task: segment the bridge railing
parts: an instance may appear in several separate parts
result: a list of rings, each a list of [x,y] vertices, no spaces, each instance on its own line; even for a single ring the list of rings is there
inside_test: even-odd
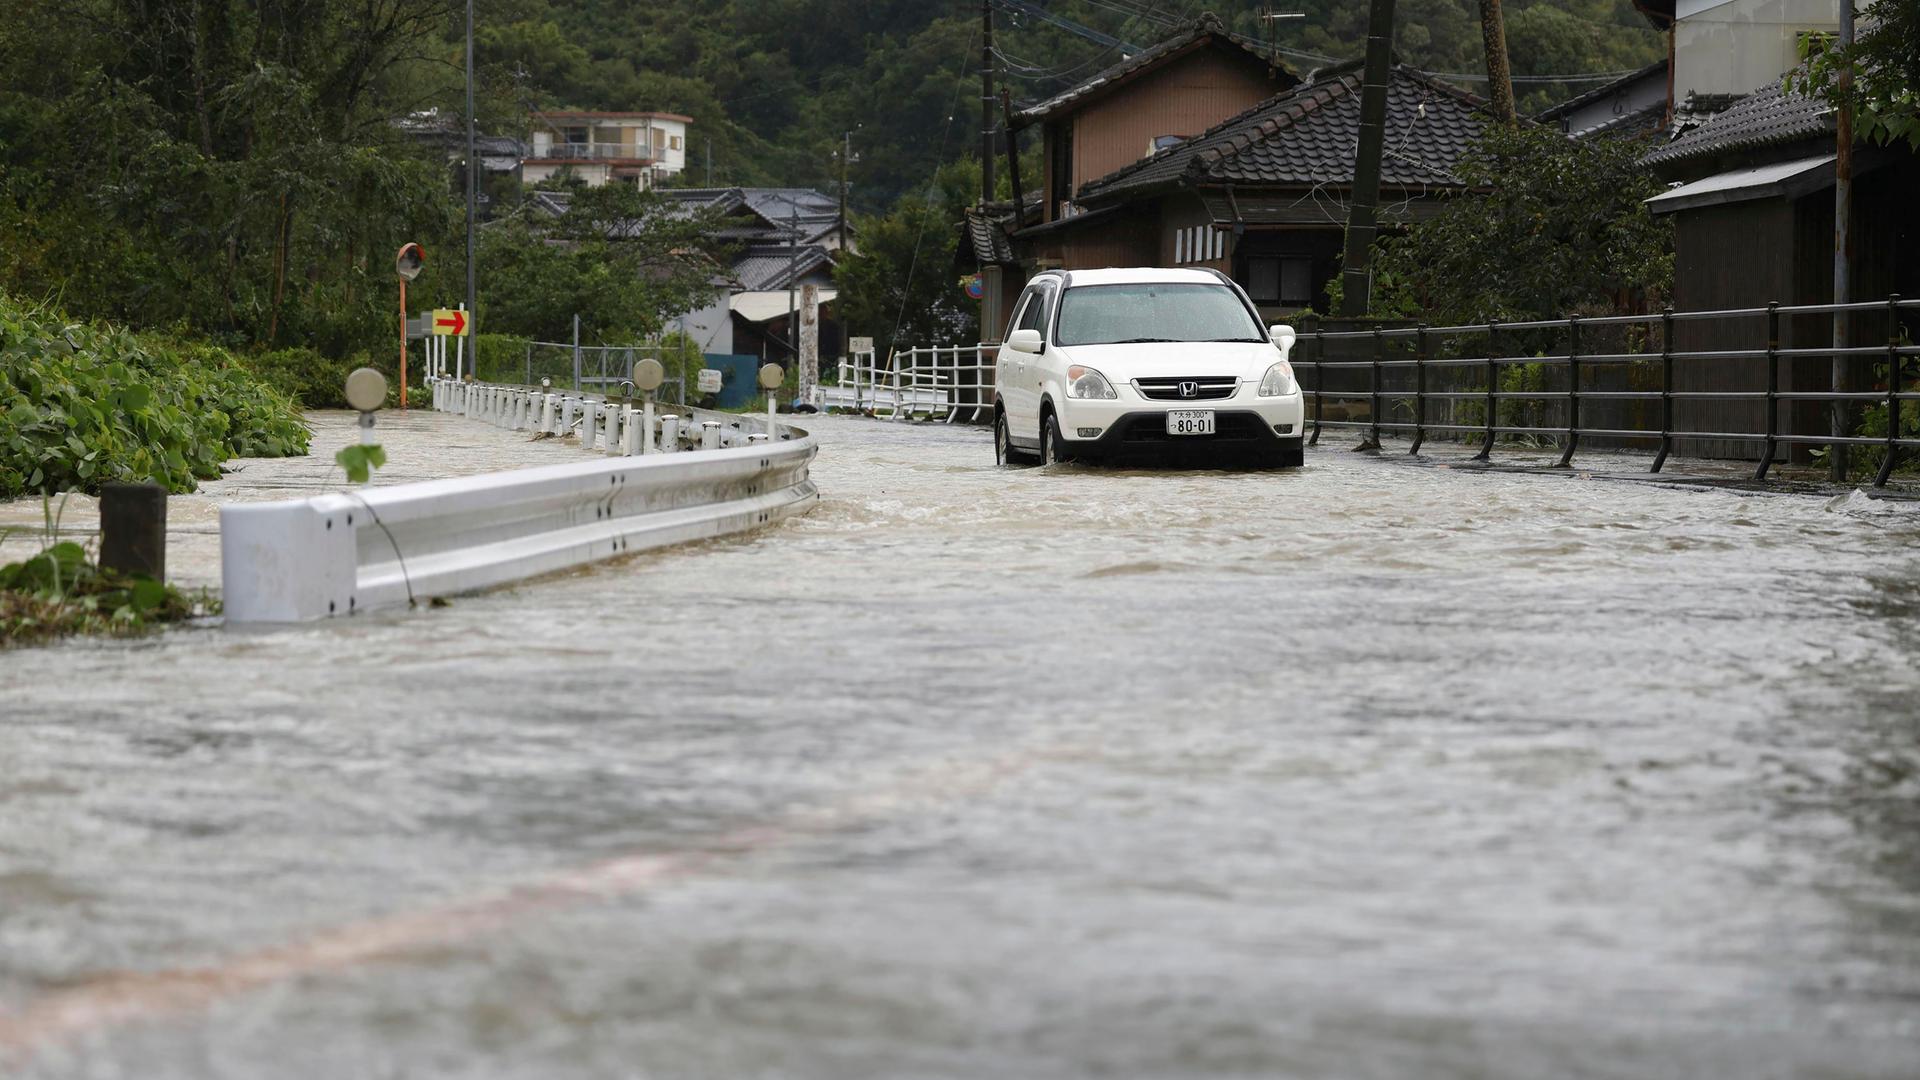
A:
[[[891,366],[909,380],[931,380],[932,384],[946,387],[950,393],[951,406],[945,413],[945,422],[985,422],[992,414],[998,344],[976,343],[969,345],[919,347],[894,351]]]
[[[1479,460],[1488,460],[1502,438],[1552,439],[1563,449],[1559,465],[1570,466],[1582,439],[1657,443],[1651,471],[1659,473],[1677,442],[1716,448],[1723,457],[1731,446],[1757,456],[1755,479],[1764,479],[1780,450],[1794,445],[1859,446],[1883,451],[1874,485],[1885,485],[1900,451],[1920,448],[1920,439],[1902,434],[1902,414],[1920,395],[1906,388],[1916,376],[1902,369],[1920,348],[1903,342],[1903,317],[1920,309],[1920,302],[1893,296],[1884,301],[1648,314],[1454,326],[1412,326],[1359,331],[1306,331],[1292,357],[1309,401],[1310,445],[1328,428],[1362,429],[1376,446],[1383,431],[1409,434],[1415,454],[1430,435],[1452,435],[1480,443]],[[1884,408],[1885,435],[1836,434],[1827,418],[1836,404]],[[1832,323],[1844,317],[1856,328],[1883,323],[1875,343],[1836,349],[1831,344]],[[1832,390],[1831,369],[1836,358],[1848,363],[1857,386],[1862,363],[1877,366],[1870,390]]]

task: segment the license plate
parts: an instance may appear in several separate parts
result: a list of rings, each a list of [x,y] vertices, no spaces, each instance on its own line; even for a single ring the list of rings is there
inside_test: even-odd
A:
[[[1168,435],[1211,435],[1215,433],[1215,413],[1211,410],[1172,410],[1167,413],[1166,428]]]

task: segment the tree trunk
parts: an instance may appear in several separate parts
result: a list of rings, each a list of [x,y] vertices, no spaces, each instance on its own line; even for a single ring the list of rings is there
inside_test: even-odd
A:
[[[1517,121],[1512,87],[1500,0],[1479,0],[1488,80],[1488,97],[1493,113],[1507,125]]]
[[[274,270],[275,276],[274,294],[266,343],[270,348],[276,341],[278,316],[284,300],[291,218],[288,195],[283,192],[280,202],[280,212],[277,232]]]

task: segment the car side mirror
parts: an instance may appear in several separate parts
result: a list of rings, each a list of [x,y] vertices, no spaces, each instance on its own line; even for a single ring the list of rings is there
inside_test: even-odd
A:
[[[1297,336],[1291,325],[1275,324],[1269,327],[1270,333],[1274,343],[1280,350],[1284,358],[1288,355],[1296,340]]]
[[[1039,331],[1032,329],[1017,329],[1009,337],[1006,344],[1013,350],[1026,353],[1040,353],[1043,349],[1043,340]]]

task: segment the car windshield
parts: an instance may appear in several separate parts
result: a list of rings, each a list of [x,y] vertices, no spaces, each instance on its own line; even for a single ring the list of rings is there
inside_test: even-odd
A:
[[[1264,341],[1261,329],[1233,289],[1217,284],[1151,282],[1070,287],[1064,294],[1058,319],[1057,342],[1064,346],[1153,342]]]

